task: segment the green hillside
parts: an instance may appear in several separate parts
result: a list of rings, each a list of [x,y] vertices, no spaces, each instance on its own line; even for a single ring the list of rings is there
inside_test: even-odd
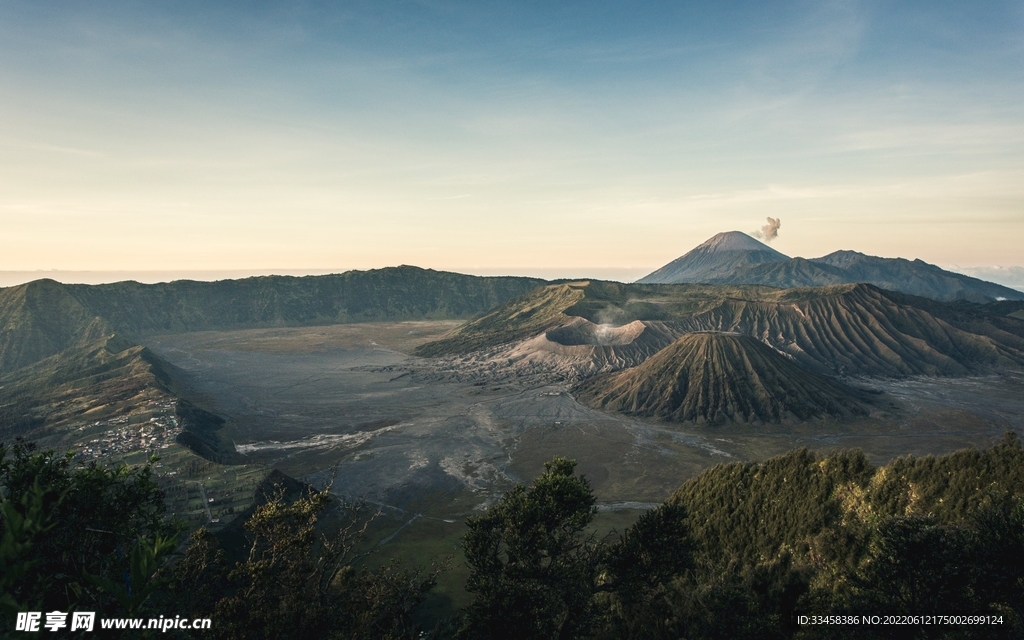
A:
[[[0,377],[0,442],[16,436],[38,438],[49,434],[69,422],[96,421],[125,413],[147,402],[167,395],[174,386],[174,368],[147,349],[114,336],[109,336],[84,345],[73,347]]]
[[[354,322],[468,318],[488,310],[510,298],[523,294],[545,282],[534,278],[500,277],[479,277],[406,266],[365,271],[351,271],[336,275],[298,277],[270,276],[212,282],[181,281],[150,285],[128,282],[104,285],[67,285],[68,293],[92,313],[105,319],[119,332],[133,336],[218,329],[333,324]]]
[[[1024,448],[1017,436],[1009,433],[997,446],[983,450],[972,449],[937,457],[903,457],[875,468],[858,450],[824,455],[801,449],[763,462],[722,464],[683,484],[666,504],[686,515],[685,523],[658,540],[647,566],[657,567],[681,553],[689,559],[682,571],[639,597],[627,591],[608,597],[614,629],[603,637],[788,638],[1018,638],[1024,626]],[[999,623],[984,625],[926,623],[921,617],[898,626],[800,624],[799,615],[931,615],[925,611],[954,611],[962,615],[988,615]]]
[[[735,463],[720,465],[683,484],[670,500],[688,507],[695,539],[703,541],[703,550],[718,567],[728,565],[734,557],[748,563],[776,557],[787,548],[813,553],[813,546],[828,543],[821,533],[856,523],[867,526],[885,518],[914,516],[931,518],[939,525],[962,523],[993,506],[1024,500],[1024,449],[1017,438],[1009,435],[999,446],[984,450],[971,449],[943,456],[901,457],[882,467],[873,467],[860,452],[842,452],[824,456],[803,449],[758,463]]]

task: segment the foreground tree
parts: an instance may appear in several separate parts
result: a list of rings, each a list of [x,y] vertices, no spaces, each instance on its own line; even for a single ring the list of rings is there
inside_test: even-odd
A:
[[[339,511],[346,516],[344,523],[325,532],[320,519],[332,502],[328,491],[310,491],[290,503],[279,494],[257,508],[245,524],[250,544],[248,557],[228,568],[215,537],[202,530],[193,535],[191,547],[174,569],[174,582],[182,594],[198,594],[185,603],[191,615],[216,619],[215,637],[235,639],[328,638],[345,639],[372,638],[391,640],[417,637],[419,630],[411,620],[412,612],[435,582],[437,571],[425,576],[390,565],[376,571],[356,566],[354,549],[369,521],[360,507],[342,505]]]
[[[616,638],[678,638],[686,635],[678,599],[680,591],[689,589],[686,580],[693,570],[693,545],[688,531],[686,510],[681,504],[669,502],[640,516],[635,524],[624,532],[618,541],[610,546],[603,554],[598,588],[604,620],[601,637]]]
[[[72,467],[73,454],[59,456],[19,441],[11,447],[0,446],[0,613],[10,620],[17,611],[96,611],[99,617],[148,617],[171,612],[191,618],[213,618],[215,627],[194,637],[246,639],[255,638],[368,638],[393,639],[417,637],[418,629],[411,621],[411,612],[434,582],[438,570],[424,577],[392,565],[373,571],[357,566],[354,551],[368,521],[360,509],[342,507],[339,526],[325,527],[320,519],[332,502],[327,491],[309,491],[287,502],[281,492],[258,507],[245,524],[249,544],[247,557],[236,563],[227,562],[218,537],[203,529],[193,533],[188,552],[175,562],[170,562],[180,528],[165,519],[163,497],[152,478],[150,467]]]
[[[467,612],[464,636],[470,638],[574,638],[590,632],[595,617],[592,601],[596,579],[598,546],[593,537],[584,534],[596,513],[595,498],[586,479],[574,474],[576,462],[563,458],[556,458],[545,464],[546,471],[528,488],[519,484],[483,515],[468,519],[469,531],[465,538],[465,555],[472,571],[466,588],[478,596]]]
[[[72,454],[58,456],[52,451],[38,451],[34,444],[18,441],[12,446],[0,445],[0,499],[4,519],[0,523],[0,553],[4,566],[1,600],[9,607],[64,611],[83,608],[116,615],[140,613],[159,584],[155,574],[175,545],[177,526],[165,519],[163,496],[153,480],[150,467],[104,467],[93,464],[79,469],[71,468]]]

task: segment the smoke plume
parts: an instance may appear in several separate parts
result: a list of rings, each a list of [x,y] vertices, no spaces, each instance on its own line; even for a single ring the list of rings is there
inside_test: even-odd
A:
[[[781,219],[777,218],[767,217],[767,224],[762,226],[760,231],[753,232],[753,236],[757,238],[762,239],[769,243],[778,236],[778,231],[781,226]]]

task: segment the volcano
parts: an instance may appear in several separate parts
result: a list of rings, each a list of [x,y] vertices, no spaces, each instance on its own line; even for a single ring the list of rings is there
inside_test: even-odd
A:
[[[715,281],[719,277],[726,276],[741,268],[753,265],[788,261],[789,257],[775,250],[744,233],[736,231],[719,233],[682,256],[637,281],[642,284],[698,283]]]
[[[849,417],[867,414],[868,393],[804,369],[771,347],[747,335],[715,332],[696,332],[685,335],[637,367],[613,374],[591,378],[576,389],[580,401],[595,407],[640,416],[654,417],[673,422],[693,422],[704,424],[781,422],[790,419],[806,420],[815,417]]]
[[[1000,300],[1024,300],[1024,293],[1001,285],[946,270],[918,259],[886,258],[867,255],[854,251],[837,251],[819,258],[790,258],[745,234],[735,231],[718,234],[677,259],[637,281],[641,284],[682,284],[691,283],[768,286],[779,288],[817,287],[841,284],[866,283],[888,290],[944,301],[965,301],[983,304]]]

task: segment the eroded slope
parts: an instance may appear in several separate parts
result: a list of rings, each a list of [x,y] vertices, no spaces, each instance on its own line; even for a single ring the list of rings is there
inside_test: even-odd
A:
[[[579,400],[598,408],[673,421],[692,421],[702,424],[778,422],[790,418],[806,419],[819,416],[844,417],[867,414],[864,404],[865,394],[833,380],[808,372],[768,346],[747,335],[706,332],[685,335],[637,367],[611,375],[592,378],[576,390]]]
[[[651,350],[688,333],[704,331],[730,332],[751,336],[787,354],[804,367],[820,373],[860,376],[964,375],[999,367],[1024,365],[1024,322],[1012,316],[988,313],[983,307],[947,304],[883,290],[864,284],[782,290],[750,286],[680,285],[626,285],[593,281],[548,286],[509,302],[438,341],[419,347],[417,355],[465,357],[476,352],[478,357],[537,363],[592,373],[633,366],[652,354]],[[569,344],[580,331],[595,335],[598,329],[632,337],[619,339],[615,344]]]
[[[115,336],[108,336],[90,343],[68,349],[0,378],[0,440],[13,436],[38,437],[51,433],[68,423],[98,420],[127,413],[151,400],[171,397],[173,367],[142,346],[134,345]]]

